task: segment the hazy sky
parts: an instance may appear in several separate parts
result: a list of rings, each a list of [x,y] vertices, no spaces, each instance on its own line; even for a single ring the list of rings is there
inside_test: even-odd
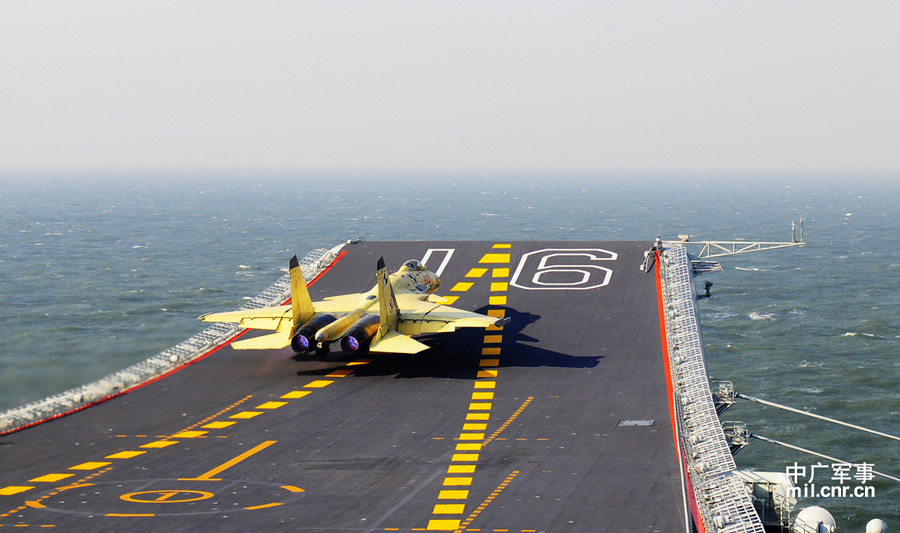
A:
[[[0,167],[348,167],[521,168],[669,170],[867,170],[900,172],[900,2],[833,1],[543,1],[363,1],[76,1],[2,1],[0,15]]]

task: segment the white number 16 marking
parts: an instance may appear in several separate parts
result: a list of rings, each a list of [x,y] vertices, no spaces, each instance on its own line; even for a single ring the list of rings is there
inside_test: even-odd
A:
[[[543,249],[527,253],[522,256],[511,280],[510,285],[527,290],[590,290],[608,285],[613,271],[596,263],[600,261],[613,261],[617,259],[617,254],[603,249]]]

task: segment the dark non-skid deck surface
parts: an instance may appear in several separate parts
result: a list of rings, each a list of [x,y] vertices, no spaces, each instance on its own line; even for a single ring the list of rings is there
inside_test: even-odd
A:
[[[683,497],[667,399],[654,276],[638,270],[648,243],[504,243],[439,243],[361,243],[346,247],[346,255],[310,289],[313,299],[372,288],[376,259],[383,255],[390,268],[432,252],[427,264],[434,271],[443,264],[441,295],[459,297],[454,306],[512,317],[503,331],[467,330],[426,339],[433,348],[415,356],[344,357],[336,347],[325,362],[312,355],[293,357],[290,349],[274,352],[221,350],[167,378],[81,412],[0,438],[0,526],[54,526],[60,530],[225,530],[414,531],[428,528],[491,531],[684,531]],[[619,425],[622,420],[653,421],[651,425]]]

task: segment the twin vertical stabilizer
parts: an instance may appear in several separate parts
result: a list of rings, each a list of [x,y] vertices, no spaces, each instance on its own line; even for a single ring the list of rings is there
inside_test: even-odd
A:
[[[370,352],[405,353],[411,354],[420,352],[428,348],[428,346],[397,331],[400,318],[399,313],[399,307],[387,271],[383,257],[380,257],[377,263],[377,297],[379,301],[379,307],[380,323],[379,328],[369,348]]]
[[[294,336],[298,328],[309,320],[314,316],[315,312],[308,290],[305,280],[296,255],[290,259],[290,268],[289,272],[291,289],[292,305],[292,326],[290,332],[289,339]]]

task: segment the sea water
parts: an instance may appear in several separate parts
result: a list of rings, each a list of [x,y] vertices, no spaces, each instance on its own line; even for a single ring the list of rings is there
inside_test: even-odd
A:
[[[205,328],[195,317],[207,312],[233,309],[284,274],[289,256],[361,237],[368,240],[633,240],[674,239],[688,233],[695,240],[791,240],[790,223],[803,215],[806,246],[721,259],[725,271],[697,278],[713,283],[712,297],[699,301],[710,378],[732,380],[737,391],[893,434],[900,434],[900,256],[900,188],[889,177],[861,175],[778,175],[407,171],[390,172],[310,171],[4,171],[0,181],[0,411],[97,379],[154,355]],[[900,443],[739,400],[722,418],[744,421],[751,431],[900,477]],[[874,478],[874,498],[801,498],[800,508],[818,503],[834,513],[843,531],[859,531],[875,515],[900,528],[900,484]],[[783,472],[794,463],[807,468],[831,462],[755,440],[735,458],[740,468]]]

